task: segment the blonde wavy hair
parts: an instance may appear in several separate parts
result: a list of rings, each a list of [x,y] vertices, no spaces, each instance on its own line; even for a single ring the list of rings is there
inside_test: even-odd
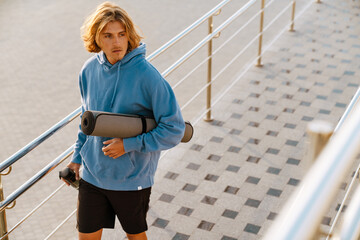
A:
[[[98,6],[96,10],[86,19],[81,29],[82,34],[82,38],[84,42],[84,45],[87,51],[96,53],[101,51],[101,48],[99,46],[99,40],[100,32],[103,30],[107,23],[114,21],[117,21],[123,24],[129,41],[127,52],[129,52],[134,49],[138,47],[142,38],[137,31],[136,27],[127,12],[118,6],[110,2],[104,2]]]

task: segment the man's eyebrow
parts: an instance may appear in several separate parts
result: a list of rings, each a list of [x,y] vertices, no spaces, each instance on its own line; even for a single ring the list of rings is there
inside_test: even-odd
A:
[[[104,32],[101,34],[114,34],[111,32]],[[125,29],[124,31],[118,32],[121,33],[126,33]]]

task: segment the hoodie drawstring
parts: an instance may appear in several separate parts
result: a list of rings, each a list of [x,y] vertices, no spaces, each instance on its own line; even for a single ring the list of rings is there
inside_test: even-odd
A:
[[[119,63],[118,66],[117,73],[117,77],[114,89],[112,98],[110,108],[112,109],[114,104],[116,93],[117,95],[117,89],[118,83],[120,80],[120,75],[121,63]]]

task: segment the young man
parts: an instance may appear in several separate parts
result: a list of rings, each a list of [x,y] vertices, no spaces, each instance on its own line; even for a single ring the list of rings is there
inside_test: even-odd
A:
[[[146,215],[148,210],[151,187],[154,182],[154,177],[161,150],[172,148],[179,143],[184,133],[185,125],[177,102],[171,88],[158,72],[145,58],[145,44],[140,43],[141,38],[137,32],[131,19],[123,9],[109,2],[99,5],[94,13],[89,16],[82,27],[83,33],[82,37],[87,51],[97,53],[85,63],[79,75],[79,82],[82,101],[82,111],[91,110],[140,115],[153,116],[157,123],[157,127],[149,132],[135,137],[123,139],[119,138],[112,139],[85,135],[79,130],[73,159],[67,166],[75,171],[77,180],[79,177],[79,167],[83,167],[82,178],[80,182],[78,201],[77,226],[80,240],[89,239],[101,239],[102,228],[113,228],[116,215],[130,240],[141,239],[147,239],[145,232],[147,228]]]

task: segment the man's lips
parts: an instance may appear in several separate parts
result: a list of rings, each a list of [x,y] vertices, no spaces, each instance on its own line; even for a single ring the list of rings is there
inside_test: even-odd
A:
[[[122,49],[113,49],[112,51],[113,53],[117,53],[122,51]]]

